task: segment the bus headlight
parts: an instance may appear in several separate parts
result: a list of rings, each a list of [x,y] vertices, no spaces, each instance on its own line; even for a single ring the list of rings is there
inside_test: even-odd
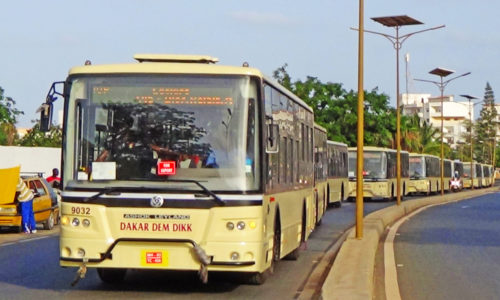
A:
[[[72,222],[71,223],[72,225],[76,227],[77,226],[79,226],[80,222],[81,221],[77,218],[73,218]]]
[[[238,230],[242,230],[245,229],[246,224],[244,223],[246,222],[240,221],[237,223],[237,228]]]
[[[82,225],[85,227],[89,227],[90,225],[90,220],[88,219],[83,219],[82,221]]]
[[[230,256],[231,260],[235,261],[239,260],[240,255],[238,255],[240,254],[236,252],[232,252]]]
[[[234,223],[230,222],[227,222],[226,224],[226,228],[229,230],[233,230],[234,228]]]
[[[78,248],[77,252],[77,256],[80,257],[84,257],[85,255],[85,250],[81,248]]]

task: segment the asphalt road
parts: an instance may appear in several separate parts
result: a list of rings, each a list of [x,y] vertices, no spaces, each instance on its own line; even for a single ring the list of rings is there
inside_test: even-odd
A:
[[[431,207],[412,217],[399,228],[394,245],[399,287],[402,299],[406,300],[435,299],[500,299],[500,192],[485,194],[475,198],[449,204]]]
[[[209,282],[205,285],[199,282],[196,273],[165,272],[159,271],[130,271],[122,285],[104,285],[98,277],[95,269],[89,269],[87,276],[74,287],[69,286],[76,274],[76,268],[60,268],[59,263],[58,227],[53,232],[41,230],[36,234],[29,235],[5,232],[0,232],[0,290],[2,299],[107,299],[130,298],[153,299],[167,297],[171,299],[234,299],[293,299],[299,297],[308,278],[326,252],[345,231],[354,225],[355,207],[354,203],[343,203],[342,208],[328,208],[321,226],[317,227],[311,236],[297,261],[280,261],[275,268],[275,272],[264,285],[258,286],[243,284],[241,278],[232,274],[209,274]],[[394,204],[394,202],[365,202],[364,207],[366,213]]]

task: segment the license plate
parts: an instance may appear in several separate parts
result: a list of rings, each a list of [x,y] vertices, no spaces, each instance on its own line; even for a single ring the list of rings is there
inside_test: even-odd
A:
[[[169,255],[168,251],[164,250],[142,250],[141,253],[141,266],[156,267],[163,267],[168,266],[169,262]]]

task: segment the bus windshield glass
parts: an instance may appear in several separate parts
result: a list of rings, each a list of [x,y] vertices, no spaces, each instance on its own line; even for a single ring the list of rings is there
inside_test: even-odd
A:
[[[365,151],[363,154],[363,175],[364,179],[387,179],[387,157],[386,153],[378,151]],[[355,177],[356,175],[357,153],[350,150],[349,154],[349,177]]]
[[[410,157],[409,160],[409,170],[410,178],[412,179],[416,179],[425,178],[425,174],[424,161],[422,157]]]
[[[119,186],[134,187],[163,187],[174,190],[194,191],[200,188],[196,185],[181,179],[197,180],[211,191],[257,191],[260,187],[258,137],[258,131],[257,83],[248,76],[136,75],[117,76],[75,76],[70,78],[70,96],[67,105],[64,181],[67,188],[95,188]]]

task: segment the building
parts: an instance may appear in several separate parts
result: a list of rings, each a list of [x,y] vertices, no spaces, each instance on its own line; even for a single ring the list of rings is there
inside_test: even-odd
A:
[[[453,95],[447,95],[443,97],[443,140],[453,148],[456,148],[458,144],[465,142],[463,135],[467,132],[464,121],[469,120],[471,115],[474,116],[474,107],[472,102],[470,105],[468,101],[462,102],[454,101]],[[417,114],[423,120],[430,124],[435,128],[441,129],[441,96],[433,97],[429,94],[401,94],[402,115],[409,115]]]

